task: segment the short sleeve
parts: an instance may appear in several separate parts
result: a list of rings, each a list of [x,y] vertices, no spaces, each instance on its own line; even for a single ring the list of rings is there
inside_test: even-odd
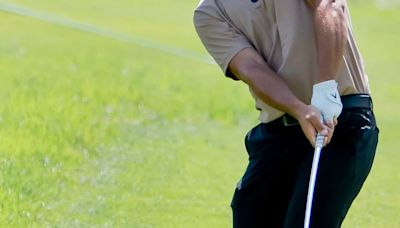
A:
[[[225,75],[236,80],[238,79],[229,71],[228,66],[231,60],[237,53],[246,48],[252,47],[246,37],[230,25],[215,5],[201,5],[195,10],[194,17],[194,24],[197,32],[202,42],[210,54],[223,71]]]

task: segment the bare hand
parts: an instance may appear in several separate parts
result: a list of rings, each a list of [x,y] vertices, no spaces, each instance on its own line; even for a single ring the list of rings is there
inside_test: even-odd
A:
[[[323,124],[321,117],[321,112],[313,106],[309,105],[302,108],[298,113],[297,118],[305,135],[312,145],[315,146],[315,140],[318,133],[325,135],[324,146],[330,142],[333,135],[335,125],[337,124],[337,120],[335,118],[333,122],[327,121]]]

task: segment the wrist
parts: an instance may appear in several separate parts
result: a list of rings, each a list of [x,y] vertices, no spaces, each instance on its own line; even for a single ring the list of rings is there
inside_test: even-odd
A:
[[[288,105],[289,109],[287,113],[292,116],[296,119],[298,119],[303,116],[303,114],[307,108],[309,106],[299,100],[295,100],[289,106]]]

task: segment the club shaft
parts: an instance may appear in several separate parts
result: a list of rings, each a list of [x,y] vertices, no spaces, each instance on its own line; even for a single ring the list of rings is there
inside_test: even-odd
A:
[[[324,136],[318,135],[316,141],[316,145],[314,153],[312,165],[310,178],[309,182],[307,200],[305,216],[304,223],[304,228],[308,228],[310,227],[310,223],[312,207],[313,198],[316,180],[317,173],[320,157],[322,146],[323,146]]]

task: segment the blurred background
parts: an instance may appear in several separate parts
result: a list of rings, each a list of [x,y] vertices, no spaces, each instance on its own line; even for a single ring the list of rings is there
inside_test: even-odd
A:
[[[216,65],[210,64],[210,59],[197,37],[192,24],[192,14],[199,1],[191,0],[56,0],[0,0],[0,227],[227,227],[231,227],[230,201],[236,184],[248,163],[242,139],[247,131],[257,123],[257,112],[245,85],[225,79]],[[400,4],[399,0],[349,1],[356,38],[365,60],[370,79],[378,122],[381,131],[380,142],[374,166],[368,179],[345,220],[343,227],[400,227],[400,182],[398,141],[400,122],[400,56]]]

